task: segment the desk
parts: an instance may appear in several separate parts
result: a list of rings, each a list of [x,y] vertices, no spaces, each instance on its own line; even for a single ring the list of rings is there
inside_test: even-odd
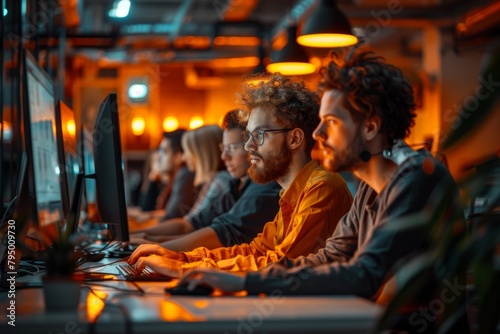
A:
[[[133,333],[240,333],[244,334],[265,333],[369,333],[382,311],[381,307],[361,298],[336,296],[320,297],[234,297],[230,296],[210,297],[170,296],[163,293],[164,283],[138,283],[146,293],[143,295],[124,293],[108,287],[93,285],[92,289],[106,299],[107,305],[97,322],[93,325],[94,333],[126,333],[126,327]],[[92,323],[104,304],[86,289],[82,289],[82,299],[77,313],[44,313],[43,293],[40,288],[19,290],[16,293],[16,327],[9,326],[5,317],[8,299],[6,291],[0,294],[0,333],[8,333],[79,334],[92,332]],[[111,281],[103,284],[133,290],[137,289],[132,283]],[[132,325],[126,325],[124,314],[108,304],[119,305],[129,314]]]

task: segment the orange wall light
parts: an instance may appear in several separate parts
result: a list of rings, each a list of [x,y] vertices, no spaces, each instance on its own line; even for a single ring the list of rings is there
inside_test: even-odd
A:
[[[174,131],[179,128],[179,123],[178,119],[174,116],[167,116],[163,121],[163,129],[165,132],[169,132]]]
[[[135,136],[140,136],[144,133],[145,129],[145,122],[144,118],[140,116],[135,116],[137,117],[134,117],[131,124],[132,132]]]
[[[195,129],[200,127],[204,125],[204,121],[202,117],[200,116],[193,116],[190,121],[189,124],[190,129]]]
[[[75,121],[73,120],[68,120],[70,121],[66,122],[66,129],[68,133],[71,137],[75,137],[76,133],[76,128]]]

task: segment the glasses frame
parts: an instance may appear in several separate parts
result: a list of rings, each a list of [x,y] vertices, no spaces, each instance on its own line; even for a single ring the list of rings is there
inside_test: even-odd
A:
[[[230,155],[234,154],[234,153],[238,148],[243,147],[245,146],[246,142],[240,142],[238,143],[232,143],[227,145],[223,145],[222,143],[219,144],[219,148],[221,152],[221,154],[225,153]]]
[[[288,132],[293,130],[296,128],[277,128],[275,129],[258,129],[251,131],[243,131],[241,134],[243,138],[245,143],[246,143],[251,139],[258,146],[262,146],[264,143],[264,134],[267,132]],[[259,144],[258,138],[262,138],[259,140],[261,141]],[[255,136],[257,135],[258,137]]]

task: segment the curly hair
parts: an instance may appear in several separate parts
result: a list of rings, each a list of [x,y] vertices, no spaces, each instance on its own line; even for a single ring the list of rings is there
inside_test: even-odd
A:
[[[306,139],[306,152],[311,152],[315,143],[312,134],[319,123],[319,95],[306,87],[304,82],[295,78],[290,77],[286,77],[280,74],[274,74],[260,80],[244,84],[241,91],[237,93],[240,105],[245,109],[242,118],[247,119],[252,109],[259,107],[264,109],[273,111],[279,124],[284,127],[290,127],[299,128],[304,132]]]
[[[244,131],[246,127],[246,123],[241,121],[239,118],[240,110],[236,109],[234,109],[229,111],[224,115],[221,126],[223,130],[227,130],[238,129],[242,131]]]
[[[380,132],[386,135],[388,143],[392,144],[395,140],[404,138],[410,134],[410,129],[415,123],[415,106],[412,87],[399,69],[392,65],[385,63],[383,58],[375,55],[373,51],[367,47],[359,47],[354,46],[341,55],[332,54],[332,59],[328,65],[320,70],[322,78],[319,84],[320,91],[337,90],[342,92],[342,104],[350,113],[353,118],[359,123],[376,115],[381,118],[381,128]]]

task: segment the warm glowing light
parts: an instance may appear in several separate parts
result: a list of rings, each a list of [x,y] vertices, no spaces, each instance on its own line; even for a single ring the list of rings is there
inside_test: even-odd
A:
[[[195,129],[200,127],[204,125],[204,121],[202,117],[200,116],[193,116],[190,121],[189,125],[190,129]]]
[[[294,62],[281,62],[279,63],[274,63],[268,64],[266,68],[268,72],[275,73],[280,73],[284,75],[302,75],[309,74],[315,72],[316,68],[313,64],[308,63]]]
[[[185,321],[189,322],[198,321],[202,321],[206,320],[204,316],[197,315],[189,311],[189,308],[183,306],[179,303],[172,301],[174,300],[163,299],[160,303],[160,315],[163,320],[171,322],[178,321]],[[196,307],[197,302],[195,299],[194,303]],[[202,307],[206,309],[206,306]]]
[[[339,34],[325,34],[318,34],[302,35],[297,38],[297,42],[302,45],[312,47],[320,47],[324,48],[337,47],[342,47],[352,45],[357,43],[358,39],[355,35]]]
[[[145,122],[144,118],[140,116],[137,116],[133,118],[131,126],[133,134],[136,136],[139,136],[143,134],[145,130]]]
[[[163,130],[166,132],[170,132],[175,130],[179,127],[179,123],[177,118],[174,116],[168,116],[164,119],[163,124]]]
[[[75,121],[73,120],[68,120],[66,124],[66,129],[68,133],[71,137],[75,137],[76,133],[76,128]]]
[[[212,59],[209,63],[212,68],[237,68],[250,67],[254,67],[258,65],[260,61],[258,57],[252,56],[247,57],[242,57],[226,58]]]
[[[93,290],[93,293],[88,293],[87,298],[86,304],[87,306],[87,318],[90,323],[91,323],[95,322],[97,317],[99,314],[103,309],[105,305],[104,300],[106,299],[107,295],[106,291]]]
[[[261,43],[259,38],[257,37],[233,36],[217,36],[214,40],[214,45],[221,46],[257,46]]]

